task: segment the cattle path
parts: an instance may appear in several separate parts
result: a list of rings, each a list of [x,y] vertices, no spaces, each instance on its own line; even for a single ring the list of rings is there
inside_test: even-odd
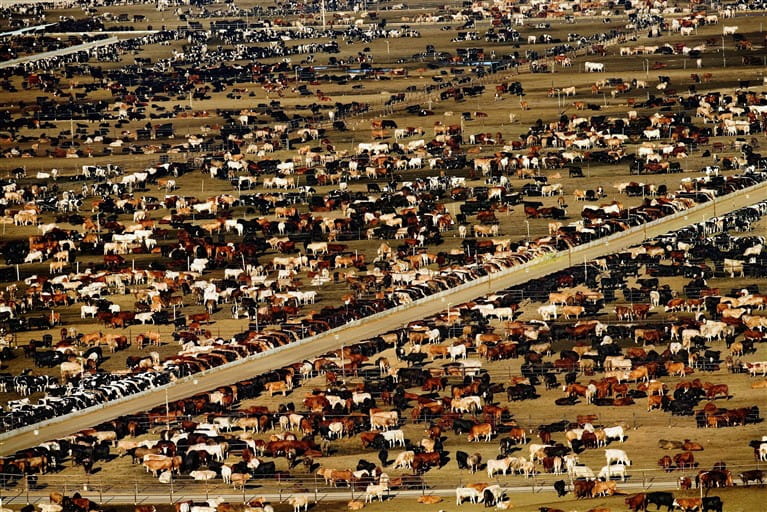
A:
[[[0,455],[7,455],[47,440],[59,438],[123,415],[139,413],[195,394],[239,381],[369,338],[443,311],[452,304],[467,302],[490,292],[518,285],[620,250],[641,243],[645,240],[748,206],[767,196],[767,183],[761,183],[719,198],[714,201],[697,205],[690,209],[568,250],[550,254],[544,257],[491,274],[411,303],[400,306],[273,350],[229,363],[179,380],[173,383],[45,422],[0,434]]]

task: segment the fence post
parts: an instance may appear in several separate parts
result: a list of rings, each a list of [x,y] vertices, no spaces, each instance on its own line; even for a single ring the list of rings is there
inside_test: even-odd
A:
[[[30,488],[29,481],[29,475],[25,475],[25,482],[26,500],[26,504],[29,505],[30,504],[29,495],[29,486]]]
[[[138,485],[138,482],[139,481],[135,480],[134,489],[134,505],[137,505]]]
[[[318,503],[318,489],[317,476],[315,472],[314,477],[314,500],[315,504]]]
[[[100,504],[103,503],[103,480],[100,479],[99,482],[99,502]]]

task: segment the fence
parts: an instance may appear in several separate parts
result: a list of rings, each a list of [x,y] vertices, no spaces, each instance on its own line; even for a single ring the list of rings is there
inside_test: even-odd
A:
[[[32,62],[49,58],[58,57],[81,51],[85,51],[102,46],[107,46],[119,42],[118,38],[113,36],[108,38],[103,39],[48,52],[44,52],[13,59],[0,63],[0,69],[11,67],[28,62]]]
[[[20,476],[0,473],[0,498],[3,504],[15,504],[48,502],[49,494],[54,491],[70,495],[75,492],[102,505],[111,504],[174,503],[189,500],[199,501],[212,498],[245,503],[259,497],[275,502],[282,502],[295,495],[305,495],[315,502],[360,499],[370,481],[358,480],[351,484],[339,482],[337,486],[328,485],[323,478],[316,475],[316,464],[311,470],[304,468],[289,475],[284,472],[276,477],[248,480],[244,486],[236,488],[223,482],[219,477],[213,481],[199,482],[187,476],[173,476],[168,483],[161,483],[138,466],[131,468],[137,473],[126,477],[104,477],[99,474],[78,476],[44,475]],[[414,475],[410,473],[399,475],[387,471],[392,481],[390,495],[430,495],[453,496],[456,488],[478,481],[499,485],[508,492],[521,493],[537,493],[553,490],[553,483],[561,479],[572,486],[572,480],[567,473],[534,473],[530,476],[497,474],[490,478],[483,469],[474,474],[466,470],[445,474]],[[626,482],[618,481],[618,489],[627,493],[677,488],[680,477],[694,478],[698,471],[711,468],[666,471],[658,467],[640,467],[628,466],[626,473]],[[761,464],[745,460],[734,461],[728,460],[727,468],[736,478],[739,472],[759,468]],[[449,458],[447,464],[451,466],[456,463]],[[600,468],[592,468],[596,473]]]

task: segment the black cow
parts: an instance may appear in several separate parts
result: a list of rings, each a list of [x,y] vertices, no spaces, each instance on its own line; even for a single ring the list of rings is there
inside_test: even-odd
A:
[[[475,424],[471,421],[459,419],[455,419],[453,423],[453,430],[456,436],[463,433],[468,433]]]
[[[376,466],[374,463],[367,461],[361,458],[358,462],[356,469],[358,471],[365,470],[369,472],[370,472],[374,471]]]
[[[491,490],[489,489],[485,489],[483,493],[483,498],[485,508],[487,508],[495,506],[496,502],[495,496]]]
[[[385,447],[381,449],[380,449],[378,453],[379,462],[381,463],[382,467],[386,467],[388,464],[388,458],[389,456],[388,451]],[[372,474],[372,470],[376,468],[374,466],[370,471]],[[362,469],[360,468],[358,467],[358,469]]]
[[[271,478],[275,476],[276,470],[276,464],[272,461],[267,462],[263,462],[251,472],[254,478]]]
[[[712,496],[708,497],[702,497],[702,512],[706,512],[710,511],[715,512],[722,512],[723,508],[723,503],[720,497],[716,496]]]
[[[567,495],[567,485],[565,481],[563,480],[558,480],[554,482],[553,486],[555,490],[557,493],[558,497],[562,497],[566,495]]]
[[[458,467],[459,471],[461,469],[469,469],[468,464],[468,454],[465,452],[461,451],[457,451],[456,454],[456,460]]]
[[[656,510],[659,510],[663,506],[667,507],[667,512],[672,512],[673,508],[674,497],[672,493],[668,492],[651,492],[647,494],[647,499],[646,501],[647,505],[652,504],[656,504]]]

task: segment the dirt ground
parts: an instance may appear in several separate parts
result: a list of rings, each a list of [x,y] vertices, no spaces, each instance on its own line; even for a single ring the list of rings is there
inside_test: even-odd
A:
[[[670,75],[674,87],[682,95],[692,83],[690,72],[711,72],[713,81],[697,85],[699,93],[709,90],[733,91],[739,79],[749,79],[762,91],[763,66],[741,66],[743,52],[736,51],[732,40],[726,40],[724,55],[712,46],[703,54],[703,69],[694,71],[694,61],[679,56],[619,57],[617,46],[609,48],[607,57],[577,56],[571,69],[559,68],[549,74],[519,74],[504,72],[486,78],[487,91],[479,97],[458,102],[421,98],[416,101],[434,112],[433,116],[417,117],[400,110],[390,113],[380,110],[387,97],[414,84],[420,92],[443,72],[411,58],[428,44],[455,54],[456,47],[479,46],[499,53],[513,51],[509,46],[479,41],[452,43],[457,27],[447,30],[437,26],[413,25],[423,36],[417,39],[376,40],[368,44],[342,44],[339,58],[352,56],[369,46],[376,66],[408,68],[409,78],[355,82],[342,86],[325,83],[310,86],[337,101],[369,101],[374,111],[349,120],[350,132],[329,132],[325,137],[338,149],[353,153],[357,143],[371,141],[370,119],[392,118],[401,126],[422,126],[429,141],[435,121],[456,125],[462,112],[471,112],[471,120],[463,121],[465,138],[474,133],[501,133],[506,142],[519,139],[536,120],[555,121],[562,115],[580,115],[571,102],[582,101],[603,105],[600,114],[625,118],[629,99],[641,101],[656,93],[657,74]],[[647,412],[643,401],[627,408],[598,408],[582,405],[553,408],[554,399],[563,395],[561,390],[544,391],[541,386],[539,400],[509,404],[515,420],[527,428],[585,413],[597,413],[605,426],[625,422],[632,428],[624,447],[633,461],[630,481],[674,480],[681,472],[669,476],[658,471],[656,461],[664,453],[656,447],[657,439],[691,439],[703,444],[707,450],[695,454],[701,468],[710,468],[716,461],[725,460],[734,473],[755,467],[752,451],[746,443],[765,434],[762,425],[715,430],[697,430],[691,418],[671,418],[667,413]],[[715,162],[700,155],[711,146],[697,148],[682,164],[685,174],[629,176],[628,165],[612,166],[583,163],[584,178],[568,178],[566,169],[544,170],[551,183],[563,183],[569,220],[578,220],[581,205],[573,199],[573,190],[604,187],[607,194],[602,203],[618,200],[627,206],[636,205],[643,199],[620,196],[612,185],[630,180],[665,185],[675,190],[680,179],[699,175],[698,169]],[[289,114],[316,98],[304,98],[287,88],[283,97],[271,96],[254,83],[238,84],[256,95],[239,100],[227,99],[223,93],[191,104],[192,112],[208,111],[209,117],[175,119],[176,139],[161,142],[178,145],[187,134],[200,133],[203,126],[220,122],[215,109],[247,108],[278,99]],[[62,176],[78,174],[81,164],[118,164],[130,173],[158,163],[159,154],[60,160],[42,157],[0,160],[0,175],[9,176],[12,169],[25,165],[31,183],[36,172],[57,168]],[[583,502],[557,501],[550,489],[552,474],[535,478],[543,492],[515,493],[510,499],[520,511],[534,510],[543,503],[569,510],[582,510],[604,504],[622,510],[620,498]],[[705,380],[728,383],[733,399],[718,402],[721,407],[766,406],[764,391],[750,389],[750,379],[744,375],[729,375],[723,371],[695,376]],[[160,485],[125,457],[106,463],[96,477],[112,486],[137,483],[144,489]],[[512,211],[498,214],[501,235],[515,240],[546,235],[548,219],[531,219],[526,223],[520,205]],[[237,194],[230,184],[196,172],[178,179],[178,195],[208,197],[222,193]],[[649,87],[612,98],[610,94],[593,96],[590,87],[595,80],[612,77],[647,79]],[[355,466],[359,457],[375,460],[375,454],[361,452],[358,439],[333,441],[334,456],[321,464],[340,469]],[[610,25],[595,19],[577,19],[574,25],[553,21],[549,34],[566,40],[569,31],[587,35],[623,25],[624,21],[616,16]],[[432,489],[454,487],[461,482],[487,480],[458,471],[452,456],[446,467],[426,474],[426,481]],[[714,38],[721,43],[721,24],[702,28],[694,36],[648,40],[639,34],[639,40],[621,46],[686,42],[690,47]],[[737,24],[747,39],[757,42],[750,56],[765,57],[759,16],[727,21],[726,25]],[[222,306],[212,327],[213,335],[226,338],[247,328],[247,320],[232,320],[227,304]],[[450,434],[444,448],[454,454],[455,450],[481,453],[484,460],[497,456],[497,442],[471,444]],[[759,491],[723,490],[727,510],[756,510]],[[80,320],[79,304],[58,309],[66,327],[75,327],[79,332],[110,331],[91,320]],[[494,99],[494,84],[517,80],[522,83],[530,110],[522,110],[517,96]],[[182,23],[149,7],[113,6],[109,12],[142,12],[153,27]],[[330,283],[318,288],[319,301],[315,308],[337,303],[348,290],[344,283]],[[518,359],[485,365],[496,382],[520,373]],[[22,101],[34,100],[35,91],[11,94],[4,91],[0,93],[0,106],[18,115]],[[81,468],[67,468],[59,473],[39,479],[51,488],[60,488],[63,482],[83,479]],[[183,42],[147,48],[135,55],[125,55],[122,64],[135,58],[165,58]],[[110,356],[102,367],[108,370],[123,370],[125,358],[141,352],[135,347]],[[36,227],[3,226],[2,239],[24,239],[38,232]],[[163,335],[162,357],[174,354],[179,349],[171,340],[172,326],[150,327]],[[380,241],[348,241],[349,248],[373,258]],[[596,471],[604,464],[602,449],[585,452],[580,459]],[[548,95],[549,88],[576,86],[577,95],[561,101]],[[48,273],[48,264],[21,264],[21,278]],[[285,399],[297,402],[312,387],[324,387],[324,378],[317,377]],[[19,355],[1,369],[15,374],[34,364]],[[605,62],[607,73],[597,75],[581,72],[584,60]],[[461,246],[455,229],[445,233],[439,252]],[[724,144],[719,156],[737,155],[732,138],[717,137],[710,142]],[[33,137],[70,130],[70,122],[57,122],[56,130],[22,131]],[[727,290],[747,283],[725,279],[710,279],[710,286]],[[423,425],[405,425],[406,438],[417,442],[423,435]],[[21,346],[47,332],[16,332],[16,344]],[[412,15],[409,11],[379,12],[392,24]],[[398,498],[392,503],[368,506],[373,511],[415,502],[410,498]],[[133,295],[109,297],[125,310],[133,309]],[[489,155],[503,148],[499,146],[478,146],[470,157]],[[434,174],[427,169],[400,173],[403,181]],[[425,510],[453,510],[453,497],[435,506],[418,505]],[[189,100],[174,98],[151,103],[169,109]],[[155,256],[135,255],[135,268],[144,268]],[[171,152],[170,161],[184,161],[198,155]],[[351,190],[366,192],[367,179],[348,184]],[[275,408],[282,399],[258,398],[257,403]],[[615,321],[611,304],[599,316],[602,321]],[[81,268],[100,263],[100,258],[78,258]],[[746,360],[767,360],[763,345]],[[521,26],[522,39],[545,31]],[[511,485],[528,485],[520,475],[500,482]],[[88,96],[88,100],[111,99],[104,89]],[[133,326],[124,330],[132,339],[147,327]],[[269,158],[289,159],[295,151],[278,151]],[[523,319],[538,318],[533,312],[536,303],[524,311]],[[457,213],[460,203],[447,200],[448,211]],[[512,176],[511,182],[517,191],[526,181]],[[764,235],[767,229],[763,220],[752,234]],[[243,207],[237,207],[233,216],[250,218]],[[127,123],[122,129],[137,130],[144,122]],[[154,189],[138,193],[160,197],[165,192]],[[314,65],[327,64],[327,55],[318,54]],[[32,370],[58,376],[58,368]],[[548,45],[522,45],[521,52],[531,47],[542,51]],[[644,67],[657,63],[667,67],[645,72]],[[470,178],[470,169],[460,169],[453,174]],[[535,198],[550,207],[557,198]],[[663,280],[679,290],[683,281]],[[187,314],[201,311],[200,305],[185,308]],[[222,269],[205,274],[213,278],[222,277]],[[12,394],[0,394],[0,402],[18,397]],[[325,194],[334,187],[317,187],[317,194]],[[752,137],[757,146],[764,143],[762,135]],[[259,262],[269,262],[274,254],[268,252]],[[556,351],[568,347],[564,341],[556,343]],[[133,218],[124,215],[119,222],[130,224]],[[317,507],[319,511],[338,507],[324,504]],[[640,116],[653,113],[646,109],[636,109]],[[60,189],[80,185],[61,182]],[[487,24],[483,21],[476,30],[482,33]],[[168,212],[150,212],[154,219]],[[278,469],[286,469],[284,460],[278,460]],[[468,180],[469,185],[480,185],[482,180]],[[62,222],[63,229],[79,228]],[[159,244],[173,244],[172,236]],[[89,199],[82,211],[91,211]],[[666,379],[672,387],[679,379]],[[160,112],[150,105],[147,112]],[[719,342],[713,349],[725,350]],[[82,83],[89,78],[73,77]],[[97,155],[103,149],[93,145]],[[629,144],[627,154],[636,150]],[[321,215],[337,216],[337,211]],[[51,333],[58,339],[58,328]],[[305,57],[293,56],[294,62]]]

